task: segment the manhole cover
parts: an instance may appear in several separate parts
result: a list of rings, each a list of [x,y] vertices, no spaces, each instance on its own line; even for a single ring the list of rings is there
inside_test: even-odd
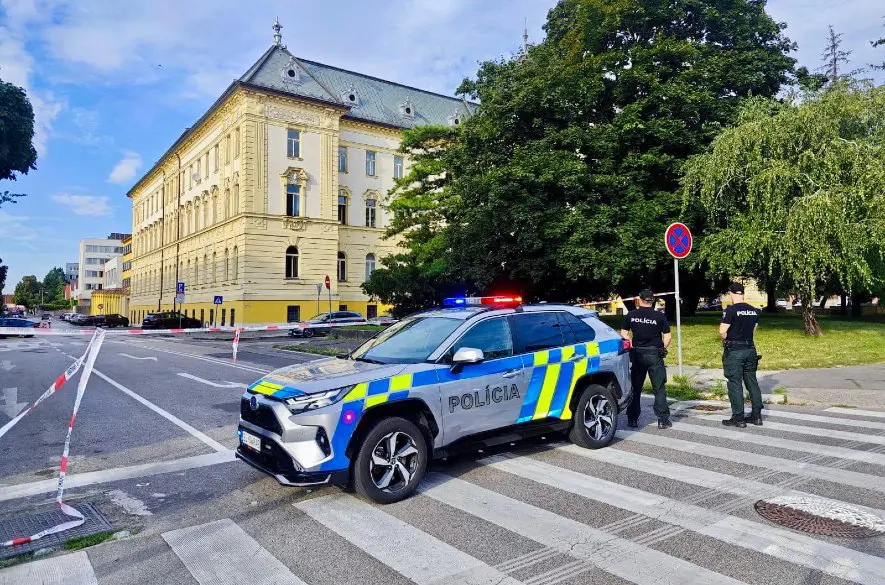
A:
[[[693,407],[694,410],[705,411],[719,411],[724,410],[727,408],[724,406],[701,404]]]
[[[877,516],[850,505],[821,498],[782,496],[756,502],[755,509],[760,515],[770,521],[795,530],[826,536],[842,538],[866,538],[885,535],[885,520]]]
[[[75,508],[83,514],[86,520],[82,525],[76,528],[60,532],[20,546],[0,547],[0,559],[3,559],[31,552],[43,548],[59,545],[73,538],[91,535],[112,529],[111,525],[92,505],[84,503],[76,503]],[[0,543],[19,537],[29,536],[51,527],[73,519],[64,514],[59,508],[50,512],[40,513],[32,515],[0,519]]]

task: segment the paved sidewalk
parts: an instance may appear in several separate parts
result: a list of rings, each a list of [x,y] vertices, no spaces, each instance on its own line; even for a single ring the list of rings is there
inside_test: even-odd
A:
[[[831,368],[759,371],[758,377],[763,394],[770,394],[776,389],[784,388],[791,402],[803,402],[832,405],[839,404],[870,408],[885,408],[885,363],[873,365]],[[707,369],[694,366],[683,366],[684,374],[690,378],[695,385],[708,388],[720,381],[724,384],[725,380],[721,369]],[[677,366],[668,366],[668,377],[671,381],[677,373]]]

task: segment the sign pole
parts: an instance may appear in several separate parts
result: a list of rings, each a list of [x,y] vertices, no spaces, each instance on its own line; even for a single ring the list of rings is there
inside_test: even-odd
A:
[[[322,284],[318,284],[316,285],[317,289],[317,311],[316,313],[318,316],[321,310],[320,304],[321,298],[321,290],[323,285]]]
[[[330,322],[331,324],[332,314],[332,301],[331,288],[329,288],[329,316]]]
[[[682,343],[681,330],[681,302],[679,280],[679,262],[678,258],[674,258],[675,295],[676,305],[676,318],[677,342],[678,375],[683,377]]]

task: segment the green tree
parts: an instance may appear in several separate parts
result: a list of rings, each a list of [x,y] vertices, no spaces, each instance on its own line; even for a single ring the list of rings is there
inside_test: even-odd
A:
[[[25,175],[31,170],[36,169],[37,152],[33,145],[34,129],[34,115],[32,107],[23,89],[0,79],[0,181],[7,180],[15,181],[19,174]],[[14,200],[23,195],[0,190],[0,205]]]
[[[3,292],[7,275],[8,270],[7,266],[3,265],[2,259],[0,259],[0,311],[4,308],[2,300]]]
[[[450,175],[447,169],[447,158],[458,133],[454,127],[425,126],[405,131],[400,148],[410,158],[409,173],[397,182],[384,203],[392,216],[385,237],[397,240],[405,251],[381,259],[381,265],[362,286],[365,292],[384,303],[394,305],[394,315],[401,316],[428,306],[439,304],[450,286],[451,268],[446,251],[445,226],[456,220],[452,215],[453,205],[450,193]]]
[[[885,241],[885,128],[885,87],[838,83],[823,93],[806,96],[802,101],[754,99],[743,108],[736,124],[718,136],[708,151],[692,159],[687,166],[684,187],[687,207],[696,203],[710,216],[711,226],[702,253],[716,271],[734,274],[778,274],[784,287],[797,291],[803,304],[806,334],[819,335],[821,330],[811,309],[817,286],[833,279],[846,291],[868,291],[881,283]]]
[[[482,102],[478,114],[467,120],[449,158],[454,222],[445,229],[447,260],[460,277],[483,291],[514,290],[526,297],[566,300],[617,292],[634,293],[641,284],[661,290],[672,286],[672,263],[662,244],[667,224],[679,218],[701,232],[705,219],[692,208],[682,217],[679,183],[683,161],[707,146],[749,95],[775,96],[793,69],[792,44],[782,33],[783,27],[765,13],[765,2],[750,0],[698,0],[676,3],[663,0],[562,0],[550,11],[546,25],[547,39],[516,59],[482,63],[475,80],[466,80],[459,89]],[[702,261],[682,277],[687,307],[694,307],[693,299],[712,290]]]
[[[885,46],[885,36],[871,42],[872,47],[875,48],[882,46]],[[874,69],[881,70],[885,70],[885,59],[881,64],[869,64]]]
[[[18,305],[23,305],[29,308],[33,307],[40,303],[40,283],[34,275],[23,276],[21,281],[16,285],[14,293],[14,302]]]
[[[64,290],[66,282],[64,271],[59,267],[54,267],[47,273],[42,282],[42,289],[44,292],[44,302],[58,302],[64,300]]]

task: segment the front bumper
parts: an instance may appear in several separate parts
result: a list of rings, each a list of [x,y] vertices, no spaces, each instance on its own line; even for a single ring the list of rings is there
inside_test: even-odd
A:
[[[276,479],[280,484],[295,487],[305,487],[327,485],[343,485],[349,482],[349,470],[318,472],[308,472],[295,470],[290,459],[281,454],[269,455],[264,453],[260,454],[240,444],[236,452],[236,457],[258,470]],[[281,451],[278,445],[273,451]],[[266,436],[261,440],[266,441]]]

